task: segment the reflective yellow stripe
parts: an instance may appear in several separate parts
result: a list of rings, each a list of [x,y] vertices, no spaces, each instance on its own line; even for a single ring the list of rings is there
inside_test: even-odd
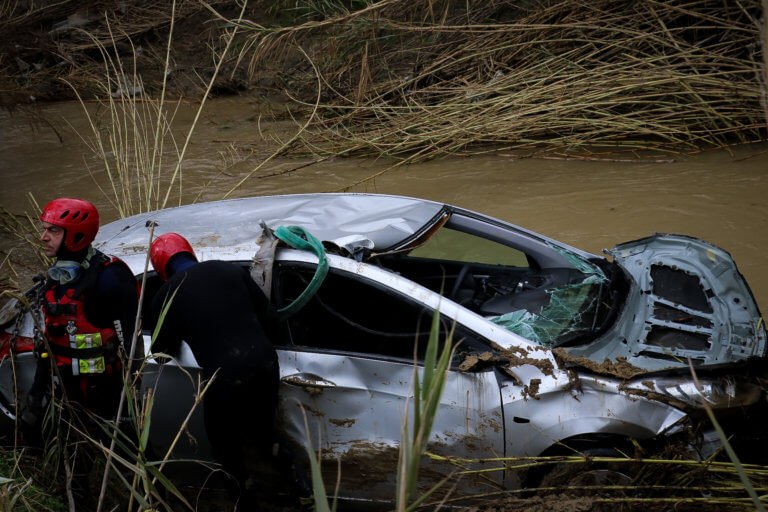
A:
[[[104,373],[105,369],[105,362],[104,357],[89,359],[73,359],[73,368],[77,363],[77,368],[80,374],[85,374]],[[100,333],[92,333],[90,334],[77,334],[75,337],[75,348],[80,349],[86,349],[102,346],[102,338]]]
[[[104,373],[105,369],[105,362],[104,357],[101,357],[93,359],[82,359],[78,360],[79,365],[78,366],[80,374],[89,374]]]
[[[80,349],[98,347],[102,346],[102,338],[100,333],[93,333],[91,334],[77,334],[75,337],[75,348]]]

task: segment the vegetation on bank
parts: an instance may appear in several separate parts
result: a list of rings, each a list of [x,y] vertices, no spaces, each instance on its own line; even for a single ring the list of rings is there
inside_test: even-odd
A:
[[[212,88],[213,94],[247,90],[271,96],[284,92],[295,107],[303,102],[310,124],[282,153],[316,154],[320,159],[332,155],[389,155],[413,162],[445,154],[470,154],[492,150],[555,150],[575,154],[652,149],[683,152],[768,139],[768,105],[766,97],[766,22],[761,1],[711,2],[705,0],[629,2],[569,1],[342,0],[250,1],[239,24],[235,1],[179,1],[176,34],[167,67],[163,36],[170,23],[170,2],[63,2],[18,2],[10,6],[0,29],[25,45],[5,49],[0,66],[6,73],[2,88],[18,101],[29,95],[51,99],[70,94],[60,79],[67,79],[84,98],[103,93],[93,83],[103,79],[99,44],[120,55],[135,54],[138,73],[150,95],[157,95],[165,79],[170,94],[201,97],[225,43],[224,30],[236,22],[242,29]]]
[[[47,512],[63,512],[69,509],[61,497],[57,496],[56,487],[60,483],[49,474],[45,477],[44,472],[39,466],[40,460],[26,455],[22,452],[0,449],[0,510],[10,512],[16,510]],[[41,486],[40,482],[48,479],[48,485]]]
[[[321,72],[325,99],[304,141],[304,148],[322,154],[395,155],[414,162],[446,153],[470,154],[494,149],[558,148],[582,153],[596,146],[605,151],[652,149],[686,151],[765,139],[767,116],[764,61],[764,21],[759,2],[656,1],[642,2],[589,1],[509,2],[411,2],[383,0],[366,8],[298,26],[280,29],[250,28],[254,49],[244,48],[253,65],[278,57],[293,44],[314,49],[314,63]]]

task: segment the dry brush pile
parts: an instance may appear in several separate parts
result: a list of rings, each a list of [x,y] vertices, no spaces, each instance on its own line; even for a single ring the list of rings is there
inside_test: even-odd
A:
[[[323,89],[315,117],[302,140],[304,149],[320,154],[392,155],[412,162],[448,153],[469,153],[497,149],[546,148],[584,154],[597,146],[609,151],[644,149],[687,151],[766,139],[768,124],[765,81],[765,21],[759,0],[724,2],[689,0],[628,2],[608,0],[518,1],[383,0],[356,10],[337,11],[337,15],[278,30],[250,24],[252,70],[267,58],[284,58],[292,44],[307,49]]]

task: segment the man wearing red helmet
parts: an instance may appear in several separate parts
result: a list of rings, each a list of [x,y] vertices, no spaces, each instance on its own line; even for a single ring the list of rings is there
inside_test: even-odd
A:
[[[45,284],[45,331],[52,361],[57,367],[61,387],[68,400],[103,418],[113,419],[117,411],[122,384],[122,369],[124,357],[128,352],[138,305],[136,282],[131,270],[122,261],[99,252],[91,245],[99,228],[99,215],[94,205],[82,199],[60,198],[48,203],[41,214],[43,232],[40,238],[46,255],[56,258]],[[30,392],[31,402],[26,419],[39,420],[40,406],[36,401],[44,391],[37,388],[50,389],[51,365],[47,359],[40,358],[34,392]],[[40,354],[47,354],[47,349],[41,347]]]
[[[249,473],[248,466],[251,461],[269,461],[274,438],[273,422],[276,409],[279,378],[278,359],[268,333],[277,325],[276,312],[246,269],[230,262],[214,260],[199,263],[189,242],[175,232],[160,235],[152,244],[150,254],[153,267],[165,283],[155,294],[143,324],[153,330],[166,303],[171,302],[161,324],[154,332],[153,353],[177,354],[182,340],[188,344],[206,380],[217,374],[204,399],[204,420],[207,434],[216,459],[238,484],[229,488],[234,499],[240,493],[240,510],[255,510],[255,495],[244,489]],[[289,464],[293,461],[282,456],[277,464]]]

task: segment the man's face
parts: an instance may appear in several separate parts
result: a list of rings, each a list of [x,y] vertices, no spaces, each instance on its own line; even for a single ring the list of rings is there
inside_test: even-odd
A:
[[[63,241],[65,233],[65,229],[46,222],[42,222],[43,231],[40,238],[44,245],[44,251],[46,256],[51,257],[55,257]]]

